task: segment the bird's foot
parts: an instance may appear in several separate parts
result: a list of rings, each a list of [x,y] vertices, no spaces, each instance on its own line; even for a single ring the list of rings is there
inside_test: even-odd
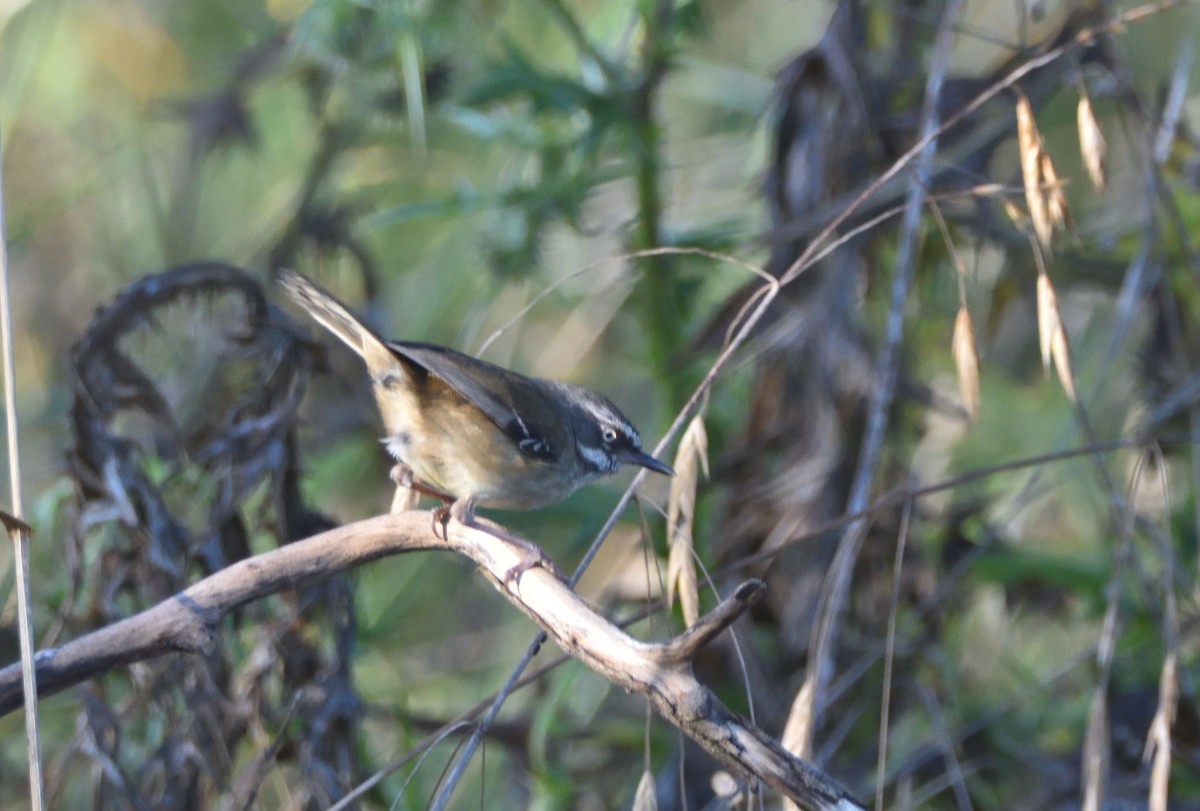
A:
[[[448,525],[451,515],[451,506],[447,505],[442,505],[432,511],[431,529],[435,537],[441,540],[448,540],[447,531]],[[442,527],[439,535],[438,526]]]
[[[506,589],[510,591],[514,590],[519,584],[520,577],[529,570],[540,567],[560,579],[565,580],[565,576],[553,561],[538,547],[531,543],[525,542],[526,553],[522,557],[521,561],[504,573],[503,582]]]
[[[542,568],[560,579],[566,579],[563,573],[541,547],[525,539],[512,534],[499,527],[479,527],[484,531],[519,548],[521,552],[521,560],[505,573],[503,580],[506,587],[515,586],[521,575],[534,568]]]
[[[533,568],[540,567],[563,579],[564,575],[539,546],[504,529],[492,524],[484,524],[476,519],[474,512],[475,502],[474,496],[454,501],[448,508],[448,517],[452,517],[461,524],[484,532],[519,548],[522,552],[521,561],[508,570],[505,574],[503,580],[506,587],[513,586],[523,573]],[[443,533],[446,528],[443,520]]]

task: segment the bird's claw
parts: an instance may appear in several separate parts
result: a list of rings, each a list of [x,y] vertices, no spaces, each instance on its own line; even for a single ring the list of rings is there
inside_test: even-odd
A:
[[[555,564],[540,548],[526,542],[522,542],[522,546],[526,547],[527,552],[520,562],[509,569],[503,577],[503,582],[506,589],[512,591],[518,586],[521,575],[534,568],[540,567],[562,579],[562,573]]]
[[[433,510],[431,514],[432,518],[431,523],[431,528],[434,536],[440,540],[448,540],[448,525],[450,518],[450,510],[449,506],[443,505]],[[439,534],[438,528],[439,524],[441,527],[441,534]]]

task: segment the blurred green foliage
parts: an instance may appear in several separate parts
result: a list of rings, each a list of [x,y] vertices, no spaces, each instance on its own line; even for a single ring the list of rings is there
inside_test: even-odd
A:
[[[685,345],[718,301],[748,278],[740,269],[692,259],[654,259],[657,294],[674,299],[669,322],[644,307],[647,264],[613,258],[633,247],[669,244],[728,249],[749,241],[761,219],[756,183],[762,145],[746,138],[766,106],[771,69],[795,42],[781,40],[773,58],[744,39],[759,19],[740,23],[687,3],[664,19],[647,3],[426,3],[290,2],[189,4],[37,0],[3,13],[0,97],[9,235],[15,287],[25,461],[37,516],[48,519],[69,503],[59,476],[67,402],[62,359],[94,308],[142,274],[188,260],[214,257],[254,268],[287,261],[316,274],[360,307],[371,296],[371,317],[386,333],[473,349],[529,302],[535,306],[487,350],[492,359],[529,372],[584,381],[607,390],[654,438],[697,377]],[[401,745],[403,717],[453,714],[492,691],[532,629],[462,568],[444,559],[389,560],[355,575],[360,627],[356,687],[393,722],[371,724],[394,748],[362,750],[364,770],[383,764]],[[345,519],[371,514],[387,503],[386,469],[373,413],[365,408],[350,420],[316,421],[317,435],[305,438],[310,503]],[[195,393],[207,347],[150,335],[139,349],[188,423],[207,416]],[[600,525],[615,482],[580,494],[559,511],[514,522],[524,531],[566,536],[577,550]],[[40,521],[34,568],[38,634],[51,627],[60,570],[54,520]],[[356,413],[357,369],[335,354],[335,378],[316,381],[316,413]],[[556,732],[535,755],[541,793],[557,805],[572,794]],[[48,769],[55,773],[71,735],[71,701],[65,696],[48,702],[42,729]],[[165,480],[182,508],[200,509],[213,481],[188,475]],[[599,678],[568,665],[562,682],[574,698],[608,694]],[[77,760],[59,787],[57,803],[83,804],[87,782]],[[22,772],[19,718],[5,723],[4,773]],[[205,340],[202,312],[170,315],[160,328]],[[503,757],[487,757],[489,790],[508,797]],[[558,731],[563,707],[538,699],[537,728]],[[737,94],[696,94],[706,72],[721,73]],[[261,801],[277,806],[284,785],[268,780]],[[407,797],[427,797],[434,781],[421,776]],[[21,781],[7,781],[5,804],[21,802]],[[153,717],[132,724],[154,747]],[[120,675],[105,682],[106,695],[120,699]],[[634,719],[625,738],[641,740],[641,721]],[[382,791],[391,797],[404,778],[392,777]],[[461,662],[444,661],[457,646]]]
[[[61,550],[74,494],[62,476],[68,402],[64,357],[96,307],[138,276],[183,261],[212,257],[256,269],[284,262],[321,277],[388,334],[475,350],[529,306],[484,352],[490,361],[601,387],[656,439],[712,361],[692,343],[750,274],[732,265],[683,255],[624,259],[626,252],[659,246],[700,247],[763,263],[766,208],[759,186],[767,165],[773,72],[820,37],[831,11],[824,3],[546,0],[171,2],[33,0],[0,9],[0,118],[28,504],[38,530],[33,570],[37,633],[59,642],[86,629],[59,627],[55,618],[69,575]],[[1090,668],[1115,546],[1106,493],[1083,458],[989,477],[930,500],[931,510],[986,503],[960,526],[913,529],[923,571],[949,592],[935,607],[902,604],[898,621],[909,655],[901,679],[936,693],[954,740],[981,765],[971,793],[978,808],[1018,807],[1025,748],[1075,764],[1095,673]],[[355,765],[364,776],[497,688],[533,629],[462,565],[434,555],[380,561],[352,575],[358,620],[354,683],[366,704]],[[886,455],[928,482],[1087,441],[1069,402],[1039,368],[1030,266],[962,227],[960,251],[978,238],[967,289],[982,347],[982,418],[975,426],[906,406]],[[458,796],[493,807],[614,807],[629,802],[642,761],[643,707],[573,662],[511,699],[496,738]],[[1068,189],[1081,241],[1054,267],[1093,430],[1102,438],[1125,436],[1156,397],[1144,381],[1153,320],[1144,313],[1127,326],[1135,337],[1110,350],[1121,284],[1145,237],[1127,215],[1140,201],[1141,156],[1136,144],[1114,147],[1109,192],[1093,193],[1080,171]],[[310,393],[312,422],[301,430],[308,503],[347,522],[382,510],[390,497],[378,427],[355,362],[336,351]],[[930,227],[910,318],[907,375],[941,393],[955,391],[949,337],[957,301],[952,264]],[[1164,229],[1156,258],[1188,338],[1199,306],[1187,235],[1200,232],[1194,143],[1169,161],[1182,229]],[[568,568],[602,522],[623,480],[591,486],[554,510],[500,519],[539,540]],[[1170,457],[1170,535],[1190,630],[1184,639],[1185,690],[1195,690],[1196,484],[1183,451]],[[1127,692],[1154,691],[1162,656],[1158,611],[1144,580],[1121,582],[1124,627],[1115,682]],[[85,807],[90,766],[55,771],[75,735],[78,690],[47,700],[41,717],[46,762],[61,778],[55,807]],[[912,696],[895,708],[889,749],[899,783],[926,776],[940,730]],[[870,785],[881,668],[869,666],[834,770],[858,787]],[[181,314],[180,339],[147,347],[185,412],[201,420],[208,404],[192,401],[204,333]],[[1130,28],[1131,83],[1158,90],[1169,76],[1181,26],[1169,17]],[[777,735],[801,666],[770,624],[746,635],[774,681],[754,691],[773,711],[763,724]],[[749,372],[741,364],[716,386],[709,414],[714,463],[743,433]],[[407,771],[388,776],[370,797],[371,807],[423,808],[453,744],[443,744],[402,793]],[[24,747],[18,715],[0,719],[0,808],[23,808]],[[1077,167],[1072,92],[1066,88],[1039,112],[1049,151],[1061,165]],[[859,292],[864,329],[878,331],[893,248],[883,236]],[[651,722],[651,759],[657,771],[677,764],[675,732]],[[286,768],[263,781],[261,807],[290,807]],[[879,5],[870,18],[870,41],[887,48],[896,9]],[[737,673],[707,661],[723,699],[745,702]],[[988,37],[964,37],[955,50],[982,74]],[[215,481],[183,478],[169,482],[181,504],[213,490]],[[133,748],[152,749],[163,719],[143,718]],[[882,625],[871,625],[858,654],[877,657]],[[119,673],[104,682],[111,703],[133,686]],[[264,745],[250,739],[229,757],[243,767]],[[996,177],[1015,180],[1012,150],[997,156]],[[1138,558],[1157,577],[1162,557],[1147,543]],[[1110,466],[1122,483],[1134,466],[1132,449]],[[700,518],[720,513],[720,493],[705,491]],[[1115,142],[1120,108],[1097,103]],[[1200,785],[1181,771],[1174,787],[1194,799]],[[104,529],[91,541],[120,544],[120,532]],[[638,634],[666,635],[662,619]],[[928,807],[954,807],[944,791]],[[3,662],[16,659],[6,633]]]

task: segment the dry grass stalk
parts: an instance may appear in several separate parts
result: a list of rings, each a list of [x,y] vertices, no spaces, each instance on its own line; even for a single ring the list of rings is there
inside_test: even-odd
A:
[[[29,568],[29,527],[22,522],[23,506],[21,468],[19,456],[20,433],[17,416],[16,373],[9,268],[3,194],[0,190],[0,361],[2,368],[9,483],[12,515],[4,521],[13,545],[13,564],[17,610],[17,626],[23,678],[26,713],[25,724],[29,770],[30,806],[34,811],[44,809],[44,793],[41,754],[40,750],[35,652],[30,595],[31,587]]]
[[[980,396],[978,360],[969,310],[964,306],[960,306],[955,321],[952,342],[952,349],[963,405],[972,422],[977,420],[980,406]]]
[[[1054,289],[1046,273],[1039,272],[1037,284],[1037,315],[1041,353],[1044,367],[1048,369],[1052,360],[1061,383],[1069,398],[1074,402],[1076,398],[1076,391],[1070,360],[1068,343]]]
[[[642,774],[637,787],[631,811],[657,811],[658,807],[654,777],[650,770],[646,769]]]
[[[1082,766],[1083,794],[1082,811],[1099,811],[1104,805],[1104,791],[1106,786],[1109,762],[1109,753],[1111,749],[1107,701],[1105,694],[1105,689],[1102,685],[1095,690],[1089,711],[1084,745]]]
[[[1094,186],[1101,191],[1105,186],[1105,162],[1107,145],[1091,105],[1089,97],[1085,94],[1080,97],[1077,110],[1077,125],[1079,133],[1080,148],[1085,167]]]
[[[1145,748],[1144,758],[1152,761],[1148,807],[1149,811],[1165,811],[1168,807],[1168,790],[1171,754],[1171,728],[1175,717],[1178,693],[1178,682],[1176,652],[1171,649],[1165,658],[1160,678],[1159,705],[1150,727]]]
[[[699,618],[698,584],[693,554],[694,540],[694,518],[696,495],[700,474],[708,477],[707,438],[702,413],[698,413],[690,422],[681,439],[674,466],[677,473],[671,483],[668,506],[668,554],[667,595],[668,605],[673,605],[676,593],[678,593],[685,623],[690,626]]]
[[[1034,230],[1043,248],[1049,248],[1052,230],[1046,197],[1042,187],[1043,153],[1041,138],[1028,100],[1023,94],[1019,94],[1016,109],[1018,144],[1024,188],[1030,217]]]

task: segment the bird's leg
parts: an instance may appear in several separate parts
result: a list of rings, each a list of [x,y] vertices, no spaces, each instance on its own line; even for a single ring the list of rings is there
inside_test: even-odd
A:
[[[435,536],[444,538],[445,526],[449,517],[448,505],[456,500],[452,497],[438,490],[416,482],[411,467],[401,462],[394,465],[389,475],[397,486],[391,509],[393,514],[410,510],[415,502],[414,494],[430,496],[443,502],[443,506],[436,508],[433,512],[432,528]],[[440,522],[443,526],[442,536],[438,535],[437,526]]]
[[[448,511],[448,517],[452,517],[460,523],[473,528],[482,528],[477,520],[475,516],[475,510],[476,498],[473,494],[458,499],[449,505]]]
[[[412,469],[406,464],[401,462],[393,466],[390,473],[390,477],[398,487],[408,489],[416,493],[432,497],[448,504],[456,500],[446,493],[415,481]]]
[[[396,514],[408,511],[414,507],[419,495],[414,486],[413,470],[407,465],[401,462],[393,466],[390,472],[390,477],[396,486],[390,509],[390,514]]]
[[[539,566],[561,577],[562,573],[550,558],[537,545],[495,526],[482,524],[475,516],[476,497],[472,495],[456,499],[449,495],[415,481],[412,468],[400,461],[391,469],[390,476],[397,486],[391,509],[392,514],[406,511],[412,507],[413,494],[423,494],[440,500],[444,503],[432,511],[431,529],[435,537],[445,540],[449,521],[452,517],[462,525],[482,531],[518,546],[525,553],[521,561],[505,574],[504,581],[506,585],[515,581],[526,571]]]
[[[448,515],[465,526],[480,530],[517,546],[525,552],[522,561],[505,573],[504,580],[506,586],[516,580],[526,571],[539,566],[562,578],[561,571],[539,546],[527,540],[514,535],[499,527],[492,525],[485,525],[477,520],[474,513],[476,500],[474,495],[455,500],[448,508]],[[443,520],[443,533],[446,524]]]

